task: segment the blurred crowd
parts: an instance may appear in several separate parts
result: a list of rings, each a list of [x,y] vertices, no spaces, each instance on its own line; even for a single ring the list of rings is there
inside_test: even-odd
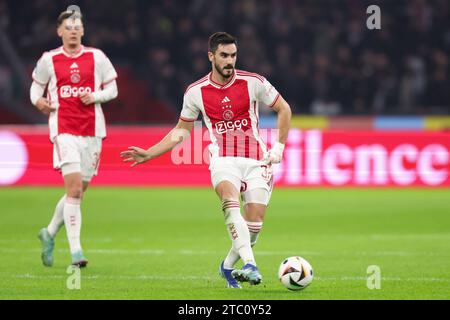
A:
[[[449,114],[450,107],[450,0],[392,0],[376,1],[354,0],[201,0],[179,1],[171,0],[151,1],[137,0],[107,1],[61,1],[47,0],[19,1],[7,0],[0,2],[0,26],[11,38],[22,59],[29,65],[33,65],[43,51],[60,45],[55,35],[55,19],[61,11],[74,2],[80,6],[85,18],[86,35],[84,41],[87,45],[101,48],[109,55],[114,64],[126,65],[133,69],[136,76],[146,82],[150,91],[174,108],[180,109],[184,90],[188,84],[205,75],[211,67],[207,57],[207,42],[209,35],[216,31],[226,31],[238,37],[238,68],[259,73],[269,79],[291,105],[295,113],[328,115],[349,114],[395,114],[402,115]],[[367,7],[375,3],[381,7],[381,30],[370,30],[366,27]],[[8,67],[0,62],[0,90],[9,83],[3,79],[8,75]]]

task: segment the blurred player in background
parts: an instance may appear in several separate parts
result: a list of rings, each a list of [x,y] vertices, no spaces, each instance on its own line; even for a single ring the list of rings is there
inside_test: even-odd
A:
[[[80,43],[84,33],[81,11],[76,5],[70,7],[57,18],[57,34],[62,40],[62,47],[44,53],[37,63],[33,73],[33,81],[30,91],[31,102],[43,113],[49,116],[50,137],[54,147],[53,161],[55,169],[60,169],[64,180],[65,194],[58,202],[52,219],[48,227],[40,230],[39,235],[42,245],[42,261],[45,266],[53,266],[53,257],[54,239],[61,226],[65,224],[73,266],[85,267],[88,262],[83,253],[80,241],[80,233],[82,221],[80,206],[83,196],[93,176],[97,174],[102,146],[102,139],[106,136],[105,119],[100,105],[117,97],[118,92],[116,82],[117,74],[110,61],[101,50],[85,47]],[[47,87],[47,97],[42,96]]]
[[[238,281],[257,285],[263,280],[257,267],[252,248],[262,227],[265,214],[272,190],[272,175],[271,164],[280,163],[288,133],[291,116],[291,108],[270,83],[260,75],[235,69],[237,54],[237,40],[226,32],[218,32],[209,37],[209,49],[208,56],[212,66],[212,72],[189,86],[185,92],[183,106],[178,124],[170,133],[157,144],[146,150],[134,146],[121,153],[125,162],[133,162],[132,166],[154,159],[171,150],[184,139],[192,129],[200,112],[209,131],[212,143],[209,148],[211,156],[210,168],[212,184],[221,201],[226,225],[232,242],[232,248],[220,266],[220,272],[230,288],[240,288]],[[269,152],[259,135],[258,109],[260,102],[270,107],[278,114],[278,140]],[[235,264],[241,258],[244,264],[243,269],[234,269]],[[244,206],[244,217],[242,217],[239,197],[241,192]]]

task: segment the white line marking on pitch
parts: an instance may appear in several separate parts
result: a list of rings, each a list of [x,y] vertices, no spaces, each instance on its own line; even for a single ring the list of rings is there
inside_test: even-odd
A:
[[[358,252],[340,251],[329,252],[309,251],[302,251],[301,256],[323,256],[327,257],[344,256],[382,256],[405,257],[411,257],[424,256],[428,257],[439,256],[449,256],[450,252],[428,252],[422,251],[418,252],[398,251],[362,251]],[[208,250],[200,250],[184,249],[176,250],[154,249],[110,249],[94,248],[85,251],[96,254],[116,255],[158,255],[169,254],[192,255],[215,255],[222,253],[220,251]],[[299,254],[298,253],[291,251],[261,251],[255,250],[255,254],[261,256],[277,256],[284,255],[286,256]],[[38,253],[42,251],[39,249],[14,249],[0,248],[0,253],[12,253],[16,254],[31,253]],[[57,249],[57,253],[66,253],[67,249]]]
[[[314,239],[319,238],[325,238],[329,240],[337,239],[360,238],[372,240],[410,240],[414,241],[421,240],[431,240],[429,241],[450,239],[450,233],[430,233],[428,234],[346,234],[324,235],[308,235],[308,238]],[[101,237],[97,238],[93,237],[84,238],[83,242],[104,243],[110,243],[114,241],[119,241],[127,243],[143,243],[146,239],[141,237],[127,238],[125,239],[121,238]],[[36,243],[37,240],[33,238],[20,238],[14,239],[8,238],[10,239],[0,239],[0,243],[10,244],[11,243]],[[284,237],[282,234],[280,238]]]
[[[186,281],[193,280],[223,280],[218,277],[206,276],[158,276],[154,275],[118,276],[85,275],[81,278],[92,280],[178,280]],[[442,282],[446,283],[450,282],[450,279],[444,278],[425,277],[417,278],[388,277],[382,277],[381,280],[386,281],[425,282]],[[27,274],[12,275],[14,278],[23,279],[64,279],[68,277],[64,275],[36,275],[27,273]],[[315,277],[314,280],[323,281],[366,281],[367,277],[356,277],[344,276],[342,277]]]
[[[90,279],[95,280],[99,279],[108,280],[187,280],[185,281],[192,280],[222,280],[217,277],[199,276],[162,276],[148,275],[126,276],[109,276],[87,275],[83,275],[82,278],[85,279]],[[25,274],[20,275],[14,275],[13,278],[24,279],[64,279],[68,276],[60,275],[41,275]]]
[[[0,243],[5,243],[9,244],[10,243],[36,243],[37,239],[26,238],[26,239],[21,238],[19,239],[0,239]],[[92,242],[109,243],[113,242],[113,238],[87,238],[82,241],[88,242]],[[129,242],[136,242],[136,238],[131,238],[133,239],[126,239],[131,241]],[[121,239],[117,239],[118,241],[122,241]],[[140,238],[139,241],[141,240]]]

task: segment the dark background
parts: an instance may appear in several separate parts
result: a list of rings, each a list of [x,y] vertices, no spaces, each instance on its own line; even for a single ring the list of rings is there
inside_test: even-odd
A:
[[[112,61],[119,73],[119,98],[110,104],[105,112],[109,123],[168,123],[176,121],[181,107],[184,89],[192,82],[208,73],[211,67],[207,57],[207,38],[215,31],[227,31],[238,38],[238,68],[262,74],[279,90],[297,114],[336,115],[448,115],[450,107],[450,0],[396,0],[375,1],[345,0],[274,1],[238,0],[151,1],[135,0],[107,1],[1,0],[0,5],[1,46],[0,55],[0,107],[4,110],[1,123],[26,123],[45,122],[45,118],[35,113],[28,97],[31,70],[43,52],[62,45],[56,34],[56,17],[71,4],[80,5],[84,18],[85,31],[84,44],[102,49]],[[370,30],[366,28],[367,6],[377,4],[381,9],[381,30]]]

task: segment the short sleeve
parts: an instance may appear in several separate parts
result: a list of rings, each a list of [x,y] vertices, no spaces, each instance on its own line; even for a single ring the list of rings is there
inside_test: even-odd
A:
[[[104,85],[112,81],[117,78],[117,73],[109,58],[102,52],[100,55],[100,64],[99,64],[102,83]]]
[[[50,79],[49,65],[48,62],[48,56],[45,52],[40,59],[38,61],[33,71],[32,76],[33,80],[39,84],[42,85],[47,85]]]
[[[268,106],[271,107],[275,104],[278,99],[280,95],[273,85],[267,80],[268,79],[263,78],[263,81],[256,81],[257,83],[256,95],[258,100]]]
[[[191,122],[197,120],[200,110],[196,105],[193,100],[192,91],[188,91],[184,96],[183,103],[182,111],[181,112],[180,119],[184,121]]]

